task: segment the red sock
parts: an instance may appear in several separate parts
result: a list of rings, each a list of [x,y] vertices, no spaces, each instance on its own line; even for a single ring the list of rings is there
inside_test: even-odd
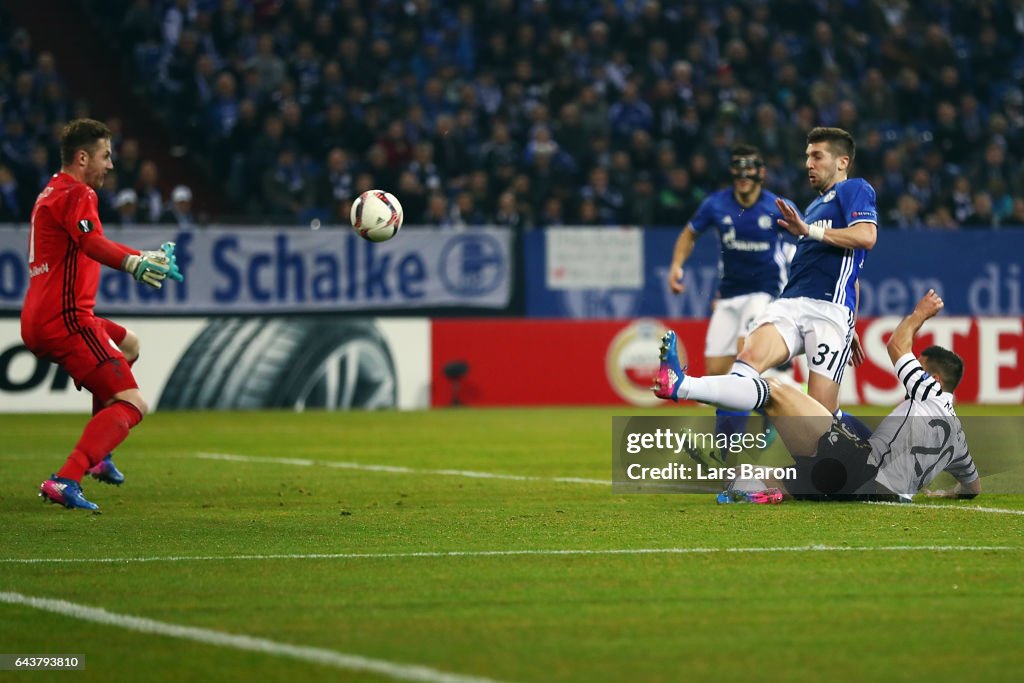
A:
[[[94,395],[92,395],[92,413],[94,416],[104,409],[104,404]],[[139,357],[134,358],[136,359],[128,360],[128,364],[130,368],[135,364]]]
[[[142,414],[137,407],[126,401],[117,401],[95,415],[86,426],[80,440],[56,476],[80,482],[88,469],[99,462],[128,436],[129,431],[142,420]]]

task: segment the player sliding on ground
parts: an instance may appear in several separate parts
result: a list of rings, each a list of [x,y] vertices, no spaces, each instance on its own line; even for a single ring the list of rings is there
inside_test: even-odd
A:
[[[943,471],[948,471],[959,481],[955,488],[937,495],[970,498],[981,492],[980,479],[954,408],[952,394],[963,375],[963,362],[955,353],[935,345],[924,350],[919,360],[912,353],[913,339],[925,322],[941,310],[944,302],[930,289],[893,333],[886,349],[907,395],[867,439],[858,436],[816,400],[777,380],[738,376],[690,377],[679,355],[674,331],[665,332],[661,347],[661,362],[654,389],[656,397],[668,400],[690,399],[732,410],[763,409],[772,420],[796,464],[798,479],[785,485],[794,497],[827,500],[852,498],[907,501]]]

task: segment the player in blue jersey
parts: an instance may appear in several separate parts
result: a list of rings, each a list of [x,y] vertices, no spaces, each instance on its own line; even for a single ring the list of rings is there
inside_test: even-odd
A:
[[[752,323],[781,292],[787,281],[788,261],[794,246],[784,241],[777,224],[782,215],[777,205],[781,200],[774,194],[764,189],[765,165],[758,148],[741,143],[731,150],[729,169],[733,187],[715,192],[705,199],[677,239],[669,272],[669,287],[676,294],[684,292],[683,269],[699,237],[712,229],[718,230],[721,247],[719,266],[720,282],[705,342],[705,362],[708,375],[723,375],[730,372]],[[717,432],[729,434],[743,432],[748,411],[731,411],[719,408],[717,412]]]
[[[759,377],[762,372],[806,352],[809,370],[808,393],[833,414],[838,410],[839,383],[848,360],[858,365],[864,358],[854,333],[858,294],[857,279],[867,252],[875,245],[877,234],[877,213],[874,189],[861,178],[848,178],[849,167],[855,156],[855,144],[851,135],[840,128],[815,127],[807,137],[806,160],[809,182],[819,194],[802,215],[783,199],[775,202],[781,215],[778,224],[800,239],[792,262],[788,282],[779,299],[774,300],[757,319],[728,375],[693,379],[684,390],[663,361],[654,392],[661,398],[675,400],[686,398],[712,404],[723,404],[737,410],[762,408],[771,394],[768,383]]]

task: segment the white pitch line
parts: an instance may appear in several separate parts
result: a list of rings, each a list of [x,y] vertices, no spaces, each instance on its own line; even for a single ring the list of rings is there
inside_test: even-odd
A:
[[[195,454],[199,459],[272,464],[279,464],[310,467],[317,466],[334,468],[404,474],[458,476],[471,478],[522,481],[537,481],[611,486],[613,482],[605,480],[571,477],[544,477],[449,469],[421,469],[388,465],[376,465],[352,462],[318,461],[309,459],[281,458],[219,453],[200,452]],[[970,510],[989,513],[1019,515],[1024,515],[1024,510],[962,505],[935,505],[912,503],[872,502],[868,504],[952,510]],[[663,485],[674,490],[684,489],[707,493],[707,489],[703,487],[689,486],[685,484]],[[653,486],[645,483],[642,488],[649,490]]]
[[[1018,515],[1024,515],[1024,510],[1018,509],[996,508],[980,506],[962,505],[939,505],[916,503],[904,503],[881,501],[867,501],[868,504],[875,505],[883,505],[899,507],[909,507],[958,511],[963,510],[991,513]]]
[[[108,558],[0,558],[0,564],[101,563],[125,563],[254,560],[294,560],[381,559],[525,556],[591,556],[614,555],[656,555],[776,553],[825,552],[905,552],[922,551],[945,552],[998,551],[1024,551],[1024,546],[907,545],[885,546],[834,546],[814,544],[803,546],[720,548],[707,547],[675,548],[593,549],[529,549],[458,551],[424,551],[369,553],[264,554],[207,556],[163,556]]]
[[[163,622],[145,618],[114,613],[103,609],[60,600],[28,596],[12,592],[0,592],[0,602],[15,605],[22,605],[83,620],[117,627],[136,632],[165,636],[198,642],[204,644],[281,656],[350,671],[370,672],[398,680],[428,683],[497,683],[494,679],[451,673],[424,666],[404,664],[321,648],[288,644],[267,639]]]
[[[194,455],[201,459],[241,462],[290,465],[309,467],[314,466],[365,471],[405,474],[453,476],[481,479],[491,479],[532,482],[548,482],[610,486],[614,483],[610,480],[593,479],[576,477],[547,477],[452,469],[423,469],[400,466],[367,464],[354,462],[322,461],[307,459],[265,457],[234,454],[199,452]],[[706,488],[682,484],[662,485],[675,490],[683,489],[704,492],[709,492]],[[659,485],[644,484],[645,490]]]
[[[279,464],[301,466],[313,466],[404,474],[458,476],[472,478],[509,480],[518,481],[542,481],[566,483],[602,485],[610,486],[612,482],[608,480],[592,479],[573,477],[545,477],[450,469],[420,469],[401,466],[367,464],[354,462],[320,461],[305,459],[265,457],[233,454],[200,452],[195,455],[202,459],[206,459],[241,462]]]

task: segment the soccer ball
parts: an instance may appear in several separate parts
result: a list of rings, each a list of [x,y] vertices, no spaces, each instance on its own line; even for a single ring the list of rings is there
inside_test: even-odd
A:
[[[398,233],[403,223],[403,209],[397,198],[390,193],[382,190],[369,190],[364,192],[356,199],[351,208],[350,219],[354,230],[363,238],[375,242],[382,242],[390,239]]]

